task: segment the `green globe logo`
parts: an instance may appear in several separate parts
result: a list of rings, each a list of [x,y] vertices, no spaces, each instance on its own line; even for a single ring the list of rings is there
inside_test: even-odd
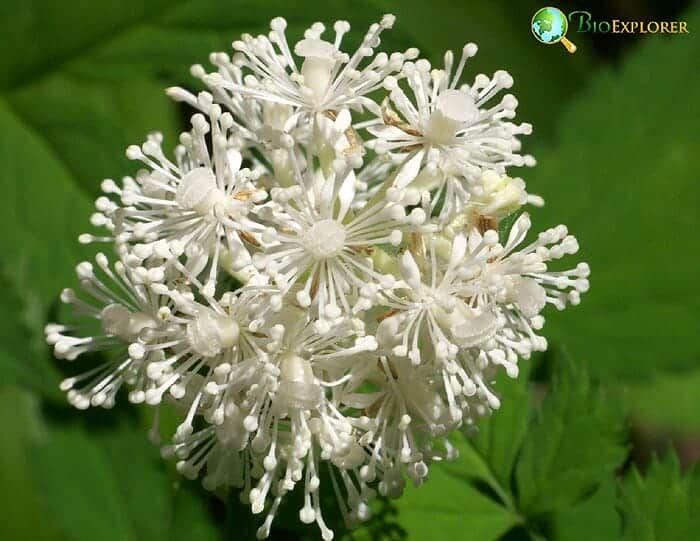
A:
[[[568,29],[568,21],[566,16],[560,9],[553,7],[545,7],[538,10],[533,17],[531,23],[531,29],[534,36],[542,43],[549,45],[561,42],[568,52],[573,53],[576,51],[576,46],[569,40],[565,37]]]

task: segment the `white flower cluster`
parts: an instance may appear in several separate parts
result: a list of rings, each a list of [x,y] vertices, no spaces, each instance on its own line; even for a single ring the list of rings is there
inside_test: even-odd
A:
[[[76,267],[82,294],[66,289],[61,298],[74,309],[74,323],[47,325],[46,335],[58,358],[73,360],[85,353],[104,351],[98,365],[61,383],[72,405],[111,407],[123,386],[131,403],[172,402],[183,417],[164,455],[177,457],[177,469],[189,479],[201,475],[206,488],[237,487],[254,512],[267,514],[257,536],[265,539],[283,497],[299,485],[304,501],[299,520],[318,524],[324,541],[334,536],[323,520],[320,499],[322,467],[349,525],[368,518],[373,494],[400,497],[407,479],[420,486],[432,462],[456,456],[447,436],[500,406],[490,385],[499,366],[516,378],[520,359],[547,348],[541,312],[548,302],[561,310],[588,289],[588,265],[581,263],[569,270],[550,270],[549,262],[577,252],[577,242],[562,225],[527,240],[530,218],[522,212],[501,241],[498,221],[528,203],[541,204],[541,198],[527,194],[523,180],[506,176],[508,166],[532,166],[535,159],[521,154],[518,136],[531,133],[531,125],[512,123],[518,100],[502,92],[514,83],[509,73],[480,74],[470,83],[460,83],[466,61],[477,53],[476,44],[466,44],[457,63],[451,52],[445,54],[443,68],[434,68],[413,48],[401,53],[376,52],[382,32],[394,24],[392,15],[372,25],[353,54],[342,51],[349,23],[336,21],[333,36],[326,39],[324,25],[315,22],[293,46],[287,42],[284,19],[273,19],[269,35],[245,36],[232,44],[236,54],[212,53],[213,73],[196,64],[191,71],[209,89],[196,95],[175,87],[168,94],[198,110],[171,157],[163,151],[160,133],[127,150],[127,157],[144,165],[133,177],[104,181],[91,223],[106,230],[101,236],[83,235],[80,242],[110,242],[117,253],[113,264],[102,254]]]

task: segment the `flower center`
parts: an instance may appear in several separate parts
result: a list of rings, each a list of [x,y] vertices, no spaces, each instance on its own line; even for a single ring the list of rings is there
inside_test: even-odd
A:
[[[322,103],[331,80],[333,69],[336,62],[336,58],[337,50],[333,44],[319,39],[315,39],[307,38],[297,43],[295,47],[295,53],[304,58],[301,68],[301,73],[304,80],[304,86],[311,91],[311,96],[316,105],[320,105]]]
[[[226,198],[225,193],[217,187],[216,178],[212,169],[207,167],[198,167],[188,172],[181,180],[175,195],[176,201],[185,208],[193,210],[202,215],[208,215],[217,203],[226,203]]]
[[[103,330],[106,334],[116,336],[125,342],[133,342],[144,328],[154,328],[158,326],[157,322],[147,314],[140,312],[132,312],[122,305],[118,304],[109,304],[101,311],[101,321]]]
[[[316,223],[303,234],[302,243],[304,247],[314,258],[319,260],[336,256],[342,251],[345,245],[346,235],[345,229],[341,224],[334,220],[330,219],[325,219]]]
[[[191,322],[187,326],[186,331],[189,342],[193,350],[206,357],[212,357],[219,354],[223,350],[233,347],[237,343],[239,336],[239,327],[235,321],[229,317],[219,315],[210,310],[201,310]]]
[[[458,129],[473,119],[478,114],[478,110],[470,96],[464,92],[456,90],[446,90],[438,97],[435,110],[431,113],[426,131],[426,135],[434,144],[448,144],[452,142]]]
[[[308,360],[292,353],[287,353],[282,358],[280,364],[280,380],[277,397],[278,401],[278,406],[284,409],[312,409],[318,406],[322,398],[322,389],[315,382],[311,364]]]

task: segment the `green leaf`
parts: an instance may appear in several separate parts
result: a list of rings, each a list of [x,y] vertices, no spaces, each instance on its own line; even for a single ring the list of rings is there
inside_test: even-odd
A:
[[[104,178],[121,177],[135,172],[137,167],[126,158],[124,151],[129,144],[143,142],[148,132],[159,131],[165,135],[164,148],[174,147],[177,141],[175,108],[164,94],[163,84],[154,80],[132,76],[125,80],[107,82],[83,79],[61,72],[57,72],[7,96],[7,100],[23,123],[35,131],[53,152],[56,159],[64,165],[73,182],[93,197],[100,194],[100,181]],[[70,218],[85,230],[90,228],[85,216],[77,215]]]
[[[5,56],[1,62],[0,89],[2,98],[25,128],[33,130],[44,146],[54,151],[55,159],[64,166],[72,181],[85,188],[94,196],[103,177],[118,177],[134,171],[133,165],[129,166],[123,154],[127,144],[142,141],[149,130],[163,130],[175,145],[176,109],[163,94],[164,82],[157,80],[162,71],[157,58],[149,57],[148,51],[143,51],[143,58],[150,69],[146,71],[131,69],[112,79],[102,75],[109,72],[109,64],[96,56],[102,48],[161,19],[179,5],[160,0],[143,2],[108,0],[99,4],[79,2],[82,6],[69,8],[44,0],[29,3],[16,0],[8,0],[0,11],[0,23],[4,23],[0,44],[4,50],[13,50],[14,54]],[[178,57],[178,48],[172,47],[170,57]],[[179,66],[185,70],[187,61],[183,60]],[[200,43],[200,50],[211,43]],[[72,219],[77,222],[81,215],[75,215]]]
[[[4,267],[0,263],[0,287],[5,292],[0,299],[0,310],[5,314],[11,314],[0,327],[0,382],[4,384],[16,384],[26,388],[37,390],[53,400],[64,402],[64,397],[58,387],[60,376],[51,361],[41,328],[43,324],[44,315],[41,310],[41,300],[36,298],[35,294],[31,288],[18,288],[5,276]],[[17,282],[22,283],[22,273],[18,273]]]
[[[79,220],[89,217],[90,205],[73,184],[69,174],[38,134],[30,129],[9,109],[0,100],[0,161],[3,165],[3,174],[0,178],[0,186],[4,195],[0,201],[0,244],[3,248],[3,259],[7,261],[5,273],[23,294],[28,287],[37,297],[45,309],[51,303],[63,286],[72,280],[73,266],[83,252],[76,242],[77,235],[85,226]]]
[[[497,506],[512,519],[509,536],[517,540],[524,534],[535,540],[546,538],[555,540],[572,541],[586,538],[582,532],[586,531],[590,539],[616,539],[619,535],[619,519],[614,509],[615,495],[614,471],[624,460],[626,452],[621,442],[623,411],[616,400],[602,394],[597,386],[592,384],[584,367],[566,358],[558,364],[553,383],[542,404],[533,417],[532,395],[541,388],[528,382],[530,362],[523,362],[521,366],[524,372],[516,381],[500,377],[493,386],[502,398],[502,407],[489,417],[479,421],[476,436],[454,440],[461,454],[459,460],[432,467],[439,473],[416,492],[420,494],[432,486],[436,496],[427,491],[425,502],[435,502],[431,510],[446,501],[454,501],[460,489],[471,496],[473,490]],[[405,526],[405,514],[399,500],[401,524]]]
[[[94,437],[76,429],[53,430],[46,444],[37,447],[33,454],[36,487],[45,498],[49,510],[69,539],[98,539],[108,541],[128,541],[137,539],[133,525],[129,520],[129,510],[127,502],[120,494],[119,481],[105,453],[96,443]],[[151,488],[144,484],[142,490]]]
[[[7,293],[0,302],[18,318],[6,324],[1,332],[8,337],[0,345],[0,355],[3,365],[10,365],[13,380],[36,389],[41,388],[50,396],[57,397],[56,386],[59,378],[43,342],[43,330],[49,310],[62,288],[74,282],[74,265],[88,253],[75,240],[90,212],[90,204],[74,185],[69,174],[38,133],[31,130],[0,100],[0,161],[3,165],[3,174],[0,178],[0,188],[4,196],[0,199],[0,243],[3,253],[0,277]]]
[[[130,527],[135,539],[145,539],[151,541],[167,541],[171,539],[167,530],[164,526],[175,519],[171,491],[171,483],[157,448],[147,441],[145,432],[138,427],[134,431],[128,425],[96,437],[90,436],[93,442],[98,444],[105,454],[112,474],[118,480],[117,489],[119,500],[123,502]]]
[[[446,538],[461,538],[467,526],[470,537],[484,541],[495,540],[519,522],[519,517],[466,482],[458,473],[459,463],[455,463],[449,470],[438,463],[431,467],[429,478],[425,484],[418,489],[408,485],[404,494],[396,503],[399,513],[400,524],[407,533],[407,540],[418,541],[434,538],[436,531]]]
[[[530,176],[529,188],[547,199],[547,207],[532,215],[541,227],[565,222],[581,243],[581,259],[591,263],[591,291],[583,296],[581,305],[562,314],[549,313],[546,334],[565,344],[576,358],[589,359],[595,375],[643,377],[658,369],[695,366],[700,358],[700,342],[696,339],[700,292],[696,285],[700,258],[699,215],[697,211],[700,198],[700,144],[694,119],[695,103],[691,96],[700,95],[700,73],[681,60],[700,56],[700,41],[686,34],[669,38],[645,36],[618,71],[605,70],[592,76],[591,85],[569,110],[551,110],[559,119],[558,144],[537,153],[539,163]],[[700,9],[695,9],[686,16],[690,28],[700,26]]]
[[[29,448],[44,438],[43,427],[40,423],[37,400],[27,392],[8,386],[1,386],[0,391],[0,425],[3,431],[3,439],[0,448],[0,506],[3,510],[0,522],[0,538],[10,540],[29,539],[39,541],[58,541],[63,539],[53,518],[47,514],[47,509],[40,493],[33,490],[34,466],[28,453]]]
[[[172,519],[168,535],[163,538],[169,541],[215,541],[223,539],[222,533],[217,527],[205,506],[206,500],[184,486],[179,481],[171,484],[171,493]]]
[[[593,386],[585,370],[564,357],[558,363],[550,394],[546,397],[539,415],[526,435],[515,471],[518,493],[518,504],[520,509],[530,515],[556,510],[578,502],[602,481],[610,477],[623,460],[626,454],[622,441],[623,411],[613,396],[605,395]]]
[[[219,539],[220,533],[210,518],[207,509],[188,487],[181,485],[181,476],[167,472],[156,447],[149,443],[139,427],[124,423],[88,432],[82,426],[57,424],[42,419],[37,398],[18,388],[3,385],[0,389],[0,424],[3,428],[3,442],[0,446],[0,484],[3,488],[0,503],[5,510],[0,521],[0,538],[54,541],[91,539],[129,541],[184,541],[188,540],[211,541]],[[112,417],[115,412],[97,412],[94,420],[103,425],[105,415]]]
[[[35,490],[45,498],[47,507],[69,539],[82,539],[171,541],[195,539],[205,541],[218,539],[220,532],[211,521],[206,509],[176,474],[169,474],[155,446],[148,442],[139,425],[123,422],[104,431],[87,431],[79,426],[54,426],[45,441],[33,449]],[[97,417],[113,413],[99,412]]]
[[[2,3],[0,18],[7,23],[3,25],[2,43],[4,50],[22,53],[3,55],[0,64],[0,88],[9,89],[24,85],[52,70],[61,69],[73,59],[100,44],[115,38],[133,25],[159,15],[170,3],[163,0],[147,0],[139,2],[116,0],[105,0],[99,3],[77,0],[69,6],[47,0],[28,2],[21,0],[8,0]]]
[[[644,477],[634,467],[622,485],[619,504],[623,519],[623,539],[631,541],[673,541],[697,538],[698,514],[700,507],[700,500],[698,491],[699,479],[697,472],[692,476],[681,476],[679,463],[675,454],[671,451],[661,460],[654,459]]]
[[[506,374],[502,373],[493,387],[501,398],[501,407],[493,415],[479,423],[479,430],[474,438],[470,442],[473,448],[487,461],[495,479],[502,487],[510,487],[512,471],[523,440],[527,432],[530,419],[531,399],[529,388],[529,375],[532,362],[528,360],[520,362],[520,373],[517,379],[510,379]]]
[[[568,507],[555,514],[552,520],[552,539],[559,541],[616,541],[620,539],[621,527],[621,520],[616,508],[616,483],[612,477],[602,483],[598,489],[588,498],[576,506]]]
[[[195,484],[185,481],[177,472],[169,471],[159,454],[158,447],[147,441],[145,432],[140,425],[126,424],[115,431],[111,431],[97,437],[97,442],[108,457],[111,469],[118,479],[119,496],[126,506],[130,524],[137,540],[146,539],[150,541],[169,541],[188,540],[207,541],[219,539],[220,533],[211,520],[202,498],[198,498],[193,490]]]

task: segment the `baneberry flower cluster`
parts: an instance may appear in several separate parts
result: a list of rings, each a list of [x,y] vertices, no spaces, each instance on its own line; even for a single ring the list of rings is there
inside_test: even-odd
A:
[[[46,335],[58,358],[73,361],[87,352],[100,363],[61,383],[76,408],[112,407],[123,389],[130,402],[155,407],[171,402],[182,417],[163,454],[176,457],[177,469],[187,478],[201,477],[206,488],[237,487],[254,512],[265,514],[257,536],[266,538],[283,497],[296,488],[303,492],[302,523],[317,523],[324,541],[334,537],[323,518],[320,490],[333,490],[348,525],[369,518],[372,496],[400,497],[407,480],[422,485],[433,462],[457,456],[447,437],[500,407],[492,382],[499,369],[517,378],[519,361],[546,349],[542,311],[548,303],[561,310],[588,289],[588,265],[553,271],[552,262],[578,251],[577,241],[562,225],[532,236],[524,204],[542,205],[541,198],[528,194],[523,179],[507,176],[513,167],[535,165],[533,157],[521,154],[520,136],[531,133],[531,125],[513,123],[518,100],[505,92],[514,82],[504,70],[463,83],[462,75],[478,47],[467,43],[457,62],[450,51],[436,69],[414,49],[393,53],[377,52],[381,34],[395,23],[393,15],[371,25],[355,52],[345,52],[343,41],[350,24],[338,20],[330,37],[321,23],[313,24],[294,45],[287,41],[285,20],[273,19],[269,35],[243,37],[233,43],[234,54],[213,53],[211,73],[198,64],[191,71],[207,88],[198,94],[170,87],[167,94],[197,110],[172,153],[165,151],[160,133],[126,152],[142,168],[120,182],[105,179],[91,222],[103,232],[80,236],[81,243],[109,243],[114,249],[113,263],[103,254],[76,267],[81,292],[66,289],[60,298],[74,309],[70,323],[47,325]],[[500,220],[518,213],[507,231]],[[321,485],[322,469],[327,469],[330,487]]]

